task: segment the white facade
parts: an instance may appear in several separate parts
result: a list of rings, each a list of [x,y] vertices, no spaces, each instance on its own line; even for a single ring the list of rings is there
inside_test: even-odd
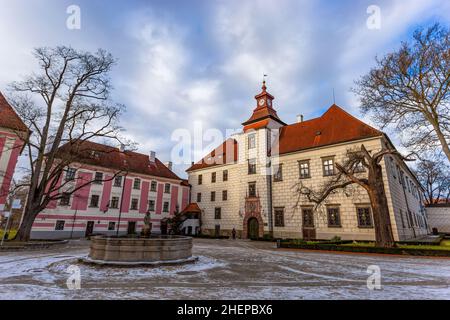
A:
[[[313,226],[303,226],[303,217],[314,204],[300,201],[294,188],[300,180],[299,162],[307,160],[309,164],[310,177],[301,180],[306,186],[317,189],[330,178],[323,173],[324,159],[333,159],[333,164],[342,162],[349,150],[360,149],[362,144],[372,152],[380,151],[383,146],[393,147],[382,133],[377,136],[304,149],[269,157],[267,155],[269,136],[276,141],[279,130],[283,125],[277,120],[267,116],[262,127],[255,126],[255,130],[246,130],[231,137],[238,143],[238,152],[237,161],[225,164],[208,166],[192,166],[188,171],[192,202],[196,202],[202,211],[202,233],[229,235],[234,227],[239,237],[249,237],[251,227],[249,220],[256,217],[259,223],[254,223],[255,228],[260,228],[259,235],[268,234],[282,238],[303,238],[330,239],[338,235],[341,239],[364,240],[375,240],[375,235],[369,198],[366,191],[361,187],[353,185],[351,195],[345,194],[342,190],[328,197],[325,204],[313,212]],[[429,230],[425,213],[422,203],[422,191],[417,181],[403,161],[388,155],[381,161],[393,233],[395,240],[404,240],[427,234]],[[248,161],[257,158],[257,174],[249,174]],[[329,215],[337,211],[340,218],[339,225],[329,225]],[[271,172],[279,165],[282,169],[282,180],[276,182]],[[251,182],[256,184],[256,199],[247,199]],[[254,135],[256,140],[256,148],[249,148],[249,135]],[[228,172],[228,180],[224,182],[222,178],[224,170]],[[358,216],[363,217],[370,216],[371,224],[363,219],[358,220]],[[247,211],[256,210],[258,214],[249,215]],[[226,201],[221,197],[224,190],[227,194]],[[279,150],[271,150],[272,155],[277,154]],[[255,97],[259,98],[266,92],[263,86],[263,93]],[[211,180],[214,173],[216,177],[215,183]],[[211,196],[211,192],[215,192],[215,200]],[[199,185],[199,176],[203,177]],[[263,122],[257,119],[256,124]]]

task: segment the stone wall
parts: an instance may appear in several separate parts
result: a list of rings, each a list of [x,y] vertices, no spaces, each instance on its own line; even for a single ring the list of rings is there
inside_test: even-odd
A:
[[[450,233],[450,204],[438,204],[434,205],[426,206],[426,211],[428,218],[430,228],[437,228],[439,233]]]

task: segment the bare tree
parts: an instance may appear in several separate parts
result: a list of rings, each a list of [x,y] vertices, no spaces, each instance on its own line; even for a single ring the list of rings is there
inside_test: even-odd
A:
[[[17,234],[16,240],[23,241],[29,240],[32,225],[37,215],[53,201],[63,198],[62,191],[71,194],[93,181],[72,182],[67,179],[63,181],[62,177],[70,164],[77,161],[79,153],[94,156],[89,149],[91,145],[86,142],[99,140],[121,142],[119,136],[121,129],[118,125],[118,118],[124,109],[123,105],[113,103],[110,99],[111,86],[109,73],[115,61],[112,55],[101,49],[94,53],[79,51],[69,47],[61,46],[53,48],[38,48],[33,53],[39,64],[39,72],[31,74],[22,81],[13,83],[11,87],[12,91],[11,102],[19,115],[30,129],[32,133],[25,140],[25,148],[30,170],[29,193],[22,222]]]
[[[376,60],[376,66],[366,75],[356,82],[356,87],[352,89],[360,98],[362,113],[371,114],[374,121],[382,127],[391,126],[402,134],[402,142],[407,148],[416,152],[421,152],[440,147],[450,162],[450,30],[436,24],[425,30],[419,29],[414,32],[412,42],[403,42],[398,50]]]
[[[450,167],[442,157],[440,154],[437,155],[433,154],[420,159],[419,162],[414,170],[417,178],[424,188],[425,201],[429,204],[439,203],[440,201],[450,202]]]
[[[298,197],[296,206],[305,201],[315,204],[316,212],[320,206],[325,203],[326,199],[330,196],[338,192],[347,192],[351,186],[357,185],[363,188],[367,193],[370,199],[375,231],[376,246],[383,247],[393,247],[395,244],[393,236],[387,200],[384,185],[382,167],[380,163],[385,156],[389,154],[404,160],[409,160],[402,156],[399,152],[394,149],[383,149],[373,154],[367,150],[362,143],[360,149],[353,150],[349,150],[343,163],[336,163],[337,173],[334,175],[319,188],[315,190],[305,185],[301,180],[294,187],[296,193]]]

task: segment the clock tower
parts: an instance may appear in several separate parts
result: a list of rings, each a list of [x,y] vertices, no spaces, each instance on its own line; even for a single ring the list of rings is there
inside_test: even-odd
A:
[[[276,111],[273,106],[273,102],[274,98],[271,94],[267,92],[266,82],[263,80],[262,88],[262,92],[255,96],[256,102],[256,107],[253,111],[252,116],[246,121],[242,124],[244,127],[244,132],[250,129],[254,129],[254,130],[267,127],[278,127],[286,125],[278,116]]]

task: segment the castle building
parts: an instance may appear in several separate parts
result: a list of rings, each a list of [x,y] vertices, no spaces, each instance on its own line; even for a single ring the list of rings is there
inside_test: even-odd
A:
[[[76,160],[66,170],[58,182],[59,193],[64,196],[59,200],[51,202],[36,218],[32,228],[31,237],[35,239],[48,239],[75,238],[98,234],[113,235],[138,234],[143,227],[145,214],[150,213],[152,228],[152,233],[160,233],[164,219],[170,217],[177,211],[181,211],[189,203],[189,187],[186,180],[179,178],[172,170],[171,163],[163,164],[152,151],[147,155],[108,146],[92,142],[84,141],[81,148],[65,145],[61,147],[61,151],[70,151]],[[71,193],[66,190],[77,190]]]
[[[24,140],[28,134],[29,130],[4,97],[0,91],[0,213],[1,215],[7,201],[10,188],[18,158],[22,151],[24,144]]]
[[[234,135],[187,170],[191,187],[191,199],[201,210],[201,231],[208,234],[229,235],[234,228],[240,238],[258,238],[267,234],[282,238],[329,239],[337,236],[342,239],[365,240],[375,240],[375,234],[369,198],[365,190],[354,184],[352,194],[340,191],[329,196],[325,204],[316,210],[313,205],[298,197],[295,187],[300,181],[312,189],[319,188],[338,172],[334,164],[343,162],[348,151],[361,148],[362,143],[371,152],[394,147],[387,135],[351,115],[338,106],[333,105],[320,117],[304,121],[302,116],[294,123],[289,125],[280,119],[273,105],[274,98],[263,83],[262,92],[255,96],[256,107],[249,119],[242,123],[243,131]],[[429,233],[424,207],[421,186],[406,164],[402,160],[387,154],[381,162],[385,189],[387,195],[394,240],[404,240]]]

